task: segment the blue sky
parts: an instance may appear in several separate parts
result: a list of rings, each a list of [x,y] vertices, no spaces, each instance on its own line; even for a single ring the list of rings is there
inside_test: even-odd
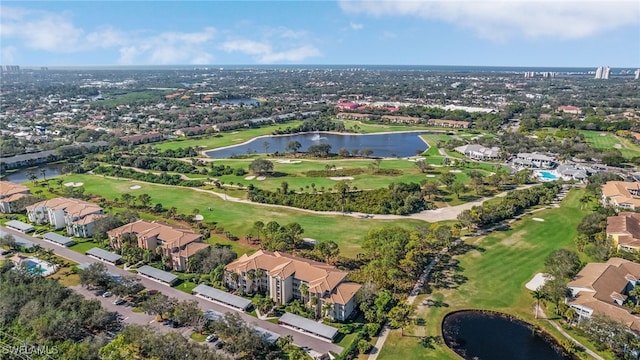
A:
[[[188,64],[208,65],[259,64],[355,64],[529,66],[640,67],[640,3],[636,0],[620,1],[537,0],[498,0],[398,1],[394,0],[280,1],[3,1],[0,6],[0,63],[26,66],[123,65],[165,65]]]

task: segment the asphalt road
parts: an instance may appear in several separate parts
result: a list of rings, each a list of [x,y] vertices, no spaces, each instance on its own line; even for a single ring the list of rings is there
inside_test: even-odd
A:
[[[222,313],[231,312],[235,312],[239,313],[243,320],[248,323],[268,330],[279,334],[282,336],[292,335],[294,345],[302,346],[306,346],[320,353],[326,353],[330,351],[337,353],[342,352],[342,347],[328,342],[267,321],[258,319],[243,312],[240,312],[216,303],[211,302],[168,286],[134,274],[107,263],[105,263],[109,271],[116,274],[136,277],[146,289],[159,291],[166,295],[177,299],[181,301],[186,300],[195,300],[199,303],[201,310],[214,310]],[[0,229],[9,234],[13,234],[27,239],[39,245],[44,248],[53,250],[55,254],[77,263],[91,263],[99,261],[64,247],[58,246],[40,239],[0,226]],[[130,316],[131,321],[143,325],[149,325],[149,321],[145,318],[134,316]],[[159,325],[161,329],[164,326]],[[131,314],[136,314],[130,311]]]

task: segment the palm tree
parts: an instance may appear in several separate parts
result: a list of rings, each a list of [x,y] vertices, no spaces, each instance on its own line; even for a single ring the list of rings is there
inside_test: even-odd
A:
[[[247,280],[251,282],[251,291],[252,293],[255,289],[255,287],[256,285],[254,281],[256,280],[256,270],[252,269],[248,271],[246,276]]]
[[[307,301],[306,298],[309,292],[309,288],[307,284],[303,282],[301,282],[299,286],[300,293],[302,297],[302,302],[306,304]]]
[[[568,321],[571,324],[574,322],[578,315],[574,308],[569,307],[563,314],[564,316]]]
[[[333,310],[333,304],[329,302],[324,302],[322,306],[322,313],[324,317],[329,317]]]
[[[538,312],[540,305],[540,301],[546,298],[546,294],[540,289],[538,289],[531,292],[532,295],[536,301],[535,317],[537,320],[538,316]]]
[[[635,304],[637,307],[640,303],[640,285],[636,285],[634,289],[630,290],[628,293],[628,295],[634,298],[635,298]]]
[[[265,271],[259,268],[255,270],[255,275],[258,289],[260,289],[262,284],[262,279],[265,274]]]
[[[37,179],[37,175],[36,175],[34,170],[28,170],[27,172],[27,176],[31,182],[32,181],[35,185],[35,180]]]
[[[235,285],[235,286],[233,287],[238,288],[238,284],[239,280],[240,277],[238,273],[234,272],[233,271],[230,275],[231,279]]]

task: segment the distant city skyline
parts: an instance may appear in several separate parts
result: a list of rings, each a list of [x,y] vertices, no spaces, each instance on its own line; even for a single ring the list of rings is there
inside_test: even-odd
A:
[[[640,68],[640,10],[637,1],[527,1],[443,1],[344,0],[340,1],[187,1],[3,1],[0,7],[0,64],[27,66],[196,65],[217,66],[275,64],[326,65],[350,64],[373,65],[431,65],[541,67],[587,67]]]

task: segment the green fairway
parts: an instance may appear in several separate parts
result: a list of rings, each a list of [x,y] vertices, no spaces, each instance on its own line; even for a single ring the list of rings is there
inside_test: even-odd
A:
[[[457,359],[458,357],[443,344],[435,344],[434,350],[424,347],[419,341],[421,336],[441,336],[441,321],[447,313],[461,309],[487,309],[510,313],[531,322],[535,322],[533,311],[534,300],[524,285],[538,272],[544,269],[544,259],[553,251],[560,248],[575,249],[574,239],[577,234],[576,227],[586,213],[580,209],[579,200],[584,190],[573,189],[562,203],[561,208],[547,209],[525,217],[513,224],[510,230],[492,233],[488,236],[470,240],[466,243],[476,248],[458,257],[462,275],[468,279],[456,290],[435,289],[430,298],[443,301],[447,307],[422,307],[415,316],[425,320],[425,326],[413,326],[405,330],[405,336],[401,338],[399,329],[392,331],[380,355],[379,359]],[[421,295],[416,302],[417,305],[426,297]],[[543,320],[537,320],[538,325],[547,326]],[[543,219],[544,222],[531,220],[533,217]]]
[[[293,128],[302,124],[302,121],[293,121],[288,123],[249,129],[240,129],[236,131],[224,132],[211,136],[207,136],[200,138],[180,138],[160,143],[153,144],[153,147],[163,150],[190,147],[201,147],[205,149],[209,149],[233,145],[240,144],[250,140],[255,137],[265,135],[271,135],[275,130],[282,129]]]
[[[332,240],[338,242],[342,254],[348,256],[354,256],[361,251],[360,244],[365,234],[369,229],[388,225],[397,225],[405,227],[412,227],[423,222],[416,220],[382,220],[362,219],[338,215],[319,215],[295,210],[244,203],[225,201],[219,197],[205,192],[199,192],[193,189],[142,183],[140,189],[131,190],[132,181],[126,180],[119,180],[93,175],[64,175],[64,182],[83,182],[87,194],[99,195],[111,200],[126,193],[136,196],[145,193],[149,194],[153,204],[160,203],[166,208],[176,207],[179,213],[190,214],[198,208],[206,221],[215,221],[226,230],[237,236],[244,237],[249,231],[253,223],[259,220],[266,223],[272,220],[285,224],[292,222],[297,222],[301,224],[305,231],[303,236],[321,240]],[[210,206],[213,211],[207,211]]]
[[[640,146],[633,143],[628,139],[616,135],[608,132],[588,131],[584,130],[580,132],[585,136],[588,143],[593,147],[599,149],[619,149],[625,158],[629,159],[635,156],[640,156]]]

